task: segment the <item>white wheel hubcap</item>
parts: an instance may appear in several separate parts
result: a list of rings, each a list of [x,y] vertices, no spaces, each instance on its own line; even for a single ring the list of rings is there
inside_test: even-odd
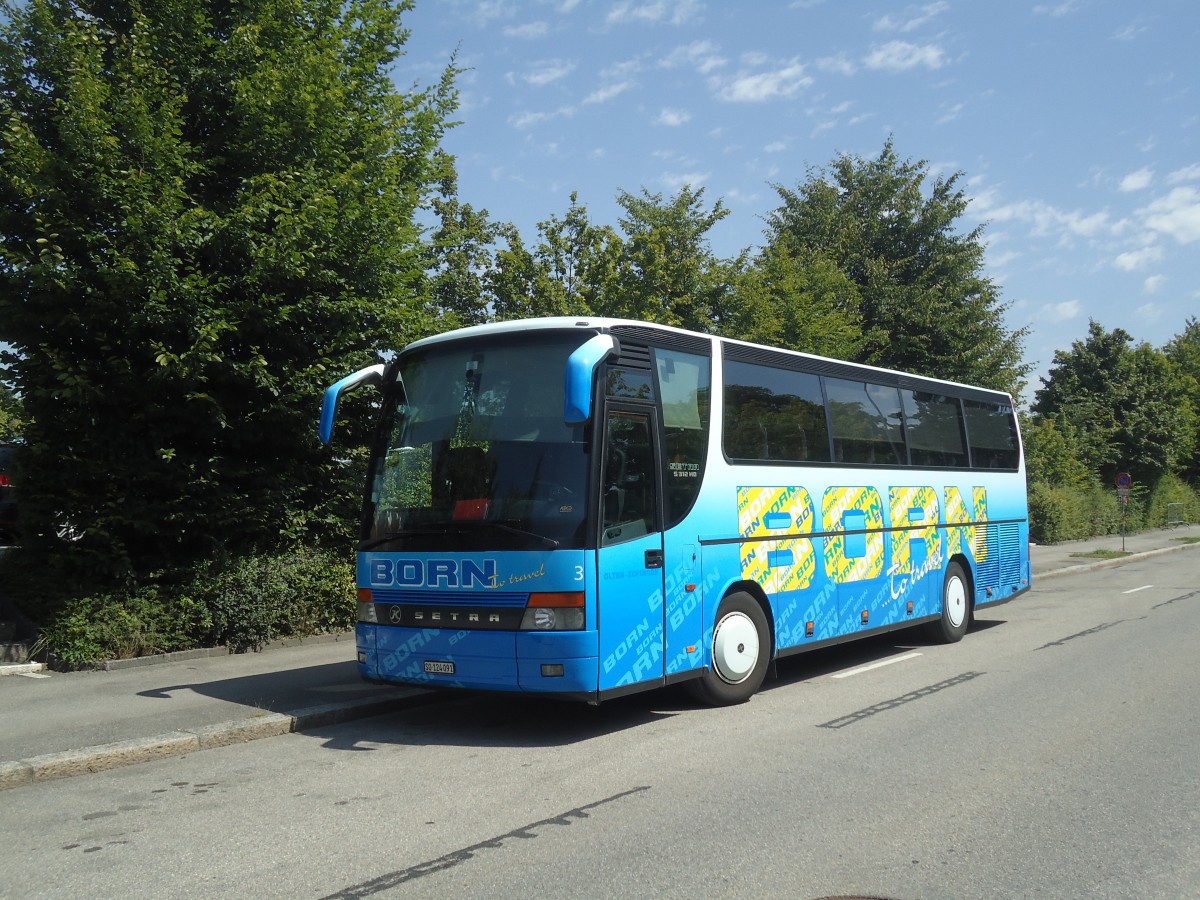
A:
[[[952,577],[946,585],[945,598],[945,609],[947,618],[950,624],[956,628],[960,627],[965,620],[967,609],[967,602],[965,585],[962,579],[957,577]]]
[[[734,612],[725,616],[717,625],[714,633],[713,644],[714,665],[720,678],[730,684],[737,684],[749,677],[757,662],[759,655],[759,639],[758,632],[753,622],[744,612]]]

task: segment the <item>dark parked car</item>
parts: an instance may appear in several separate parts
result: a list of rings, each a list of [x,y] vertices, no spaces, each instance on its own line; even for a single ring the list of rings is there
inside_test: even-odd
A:
[[[0,545],[16,541],[17,525],[17,511],[13,479],[14,459],[16,446],[7,444],[0,444]]]

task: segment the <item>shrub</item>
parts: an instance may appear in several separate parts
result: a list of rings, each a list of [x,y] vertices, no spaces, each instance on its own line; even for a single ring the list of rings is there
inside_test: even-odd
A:
[[[299,549],[279,556],[253,556],[237,561],[201,589],[212,615],[211,643],[228,645],[231,652],[261,649],[264,644],[277,637],[302,636],[351,628],[355,618],[354,572],[351,560],[320,550]]]
[[[302,548],[275,555],[258,555],[208,564],[182,578],[171,578],[161,572],[144,585],[113,593],[77,596],[57,604],[35,647],[36,654],[49,654],[55,664],[69,668],[82,667],[106,659],[119,659],[205,646],[227,645],[231,653],[257,650],[272,639],[348,630],[356,616],[352,555]]]
[[[161,594],[157,585],[134,591],[72,598],[44,630],[34,648],[35,654],[50,653],[57,665],[67,668],[79,668],[104,659],[121,659],[196,647],[195,636],[206,628],[209,613],[187,598]]]

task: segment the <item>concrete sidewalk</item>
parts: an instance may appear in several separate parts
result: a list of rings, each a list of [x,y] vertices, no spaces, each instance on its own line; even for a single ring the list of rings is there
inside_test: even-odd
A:
[[[259,653],[232,655],[218,651],[196,651],[155,658],[114,662],[108,670],[70,673],[44,673],[39,666],[0,666],[0,731],[0,789],[125,765],[390,712],[435,698],[438,694],[411,688],[383,687],[363,682],[357,674],[353,634],[271,646]],[[1188,548],[1183,539],[1200,539],[1200,524],[1127,536],[1123,541],[1129,556],[1110,561],[1078,556],[1097,550],[1121,551],[1122,539],[1119,535],[1057,545],[1031,547],[1035,590],[1039,580]]]

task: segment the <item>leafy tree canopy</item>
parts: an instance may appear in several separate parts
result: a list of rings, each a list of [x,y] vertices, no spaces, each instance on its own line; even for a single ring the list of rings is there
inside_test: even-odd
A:
[[[23,421],[20,402],[13,392],[0,380],[0,441],[11,440],[21,435],[23,427]]]
[[[400,93],[389,75],[407,37],[400,18],[412,4],[387,0],[167,0],[157,3],[32,0],[24,4],[4,3],[0,40],[0,340],[15,348],[6,358],[29,418],[23,504],[29,544],[67,518],[85,537],[68,551],[43,548],[117,577],[230,548],[248,548],[336,530],[345,520],[349,468],[316,445],[313,424],[321,390],[331,379],[434,327],[432,311],[412,303],[423,278],[415,211],[448,175],[449,160],[437,148],[456,100],[452,65],[433,88]]]
[[[1134,345],[1132,337],[1119,327],[1110,332],[1092,320],[1087,339],[1074,342],[1069,350],[1058,350],[1042,388],[1037,391],[1032,412],[1043,420],[1053,418],[1064,432],[1074,436],[1078,458],[1107,485],[1120,470],[1128,470],[1138,481],[1153,483],[1166,473],[1178,473],[1193,453],[1194,430],[1188,414],[1190,402],[1185,384],[1175,377],[1166,355],[1145,343]]]
[[[955,229],[969,201],[958,185],[961,173],[929,180],[928,163],[899,160],[889,139],[878,157],[873,160],[842,154],[826,168],[810,172],[808,180],[793,189],[776,185],[782,204],[768,218],[767,253],[815,254],[831,261],[857,286],[856,304],[863,335],[855,360],[1019,393],[1028,370],[1021,358],[1026,329],[1009,332],[1004,325],[1005,304],[1000,300],[998,288],[983,272],[984,250],[981,227],[961,233]]]

